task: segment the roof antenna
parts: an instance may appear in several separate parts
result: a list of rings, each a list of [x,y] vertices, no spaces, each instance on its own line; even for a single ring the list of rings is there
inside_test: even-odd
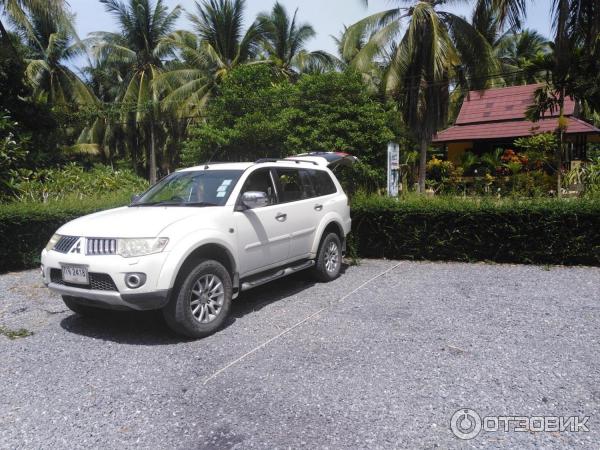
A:
[[[204,169],[207,170],[209,167],[209,165],[221,150],[220,146],[217,146],[217,148],[213,153],[207,162]]]

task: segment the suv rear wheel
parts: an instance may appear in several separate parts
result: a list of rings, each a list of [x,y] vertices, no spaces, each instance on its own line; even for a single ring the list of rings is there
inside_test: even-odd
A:
[[[201,338],[212,334],[220,328],[228,315],[232,298],[232,285],[231,278],[226,268],[217,261],[206,260],[191,269],[177,285],[173,297],[169,303],[163,310],[163,314],[169,327],[178,333],[191,338]]]
[[[317,280],[325,282],[331,281],[338,277],[340,273],[342,261],[342,248],[340,240],[337,234],[333,233],[328,233],[322,240],[317,254],[316,263],[313,272]]]

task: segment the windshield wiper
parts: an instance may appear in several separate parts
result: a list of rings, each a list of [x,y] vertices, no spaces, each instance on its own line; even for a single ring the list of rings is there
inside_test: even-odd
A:
[[[203,207],[207,207],[218,206],[220,205],[214,203],[208,202],[189,202],[181,205],[186,206]]]
[[[216,204],[208,202],[177,202],[161,201],[159,202],[137,203],[129,205],[132,207],[141,206],[139,207],[160,206],[191,207],[201,207],[220,206]]]
[[[139,207],[154,206],[163,206],[167,205],[169,206],[174,205],[173,203],[162,201],[158,202],[154,202],[140,203],[134,203],[130,205],[130,207],[134,207],[141,206]]]

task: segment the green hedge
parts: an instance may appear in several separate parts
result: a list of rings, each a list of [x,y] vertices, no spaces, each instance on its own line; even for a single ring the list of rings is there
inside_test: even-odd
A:
[[[468,261],[491,261],[505,263],[522,263],[588,265],[600,265],[600,200],[531,200],[527,201],[505,200],[475,200],[451,198],[411,198],[399,201],[380,197],[356,197],[353,202],[353,241],[359,256],[395,259]]]
[[[131,195],[125,194],[117,194],[100,199],[68,200],[58,202],[51,202],[47,204],[35,203],[15,203],[0,205],[0,273],[10,271],[34,268],[39,265],[41,251],[55,231],[65,223],[83,215],[98,211],[128,204]]]
[[[411,198],[399,201],[380,197],[359,197],[353,200],[353,233],[351,242],[359,257],[382,257],[394,259],[472,261],[488,261],[522,263],[600,265],[600,201],[586,200],[565,201],[547,200],[525,201],[482,201],[440,198],[435,199]],[[0,272],[33,268],[39,264],[40,253],[53,233],[63,224],[77,217],[97,211],[127,204],[129,200],[128,195],[121,194],[97,200],[73,200],[46,204],[18,203],[0,206]]]

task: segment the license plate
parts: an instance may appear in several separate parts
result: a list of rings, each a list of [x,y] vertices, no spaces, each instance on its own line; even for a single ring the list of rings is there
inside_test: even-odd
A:
[[[62,277],[64,282],[76,284],[88,285],[89,283],[88,271],[87,267],[82,266],[68,265],[62,265]]]

